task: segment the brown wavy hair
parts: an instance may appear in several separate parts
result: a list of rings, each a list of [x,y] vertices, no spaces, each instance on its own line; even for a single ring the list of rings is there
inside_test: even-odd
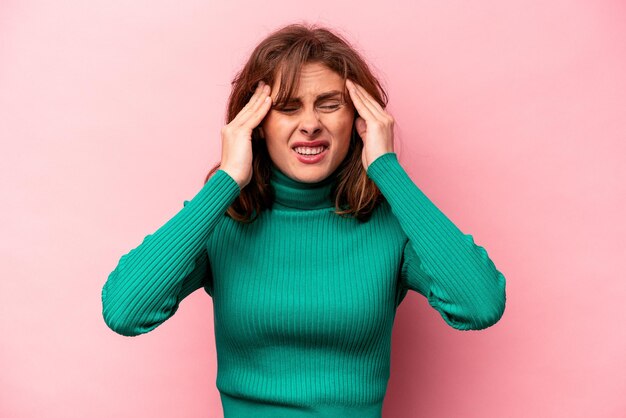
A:
[[[231,122],[252,97],[258,82],[262,80],[271,86],[277,74],[281,75],[281,82],[275,103],[284,103],[296,91],[302,65],[308,63],[321,63],[341,76],[356,82],[368,91],[384,109],[389,97],[364,60],[345,38],[327,28],[305,23],[293,23],[274,31],[258,44],[244,66],[236,75],[231,83],[232,88],[227,107],[226,124]],[[352,216],[361,221],[366,221],[384,197],[373,181],[368,177],[361,160],[363,142],[356,129],[353,121],[351,138],[347,156],[337,169],[337,182],[332,191],[332,198],[335,203],[335,214],[342,216]],[[253,130],[251,141],[253,156],[251,181],[245,186],[227,211],[228,216],[237,221],[247,223],[254,221],[263,209],[271,208],[274,200],[274,190],[269,181],[271,174],[271,160],[264,140],[260,135],[258,127]],[[221,166],[221,161],[210,170],[205,179],[205,184]],[[344,96],[349,100],[349,93],[345,89]],[[359,113],[355,110],[355,120]]]

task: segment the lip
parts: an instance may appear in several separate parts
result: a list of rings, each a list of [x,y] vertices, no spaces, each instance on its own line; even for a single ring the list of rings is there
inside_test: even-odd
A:
[[[326,140],[316,140],[314,141],[300,141],[293,144],[292,144],[291,148],[302,147],[315,147],[324,146],[328,148],[330,143]]]
[[[314,155],[309,156],[303,155],[300,154],[293,149],[292,150],[296,157],[301,163],[310,164],[315,164],[319,162],[323,159],[324,159],[327,153],[329,148],[327,146],[321,153]]]

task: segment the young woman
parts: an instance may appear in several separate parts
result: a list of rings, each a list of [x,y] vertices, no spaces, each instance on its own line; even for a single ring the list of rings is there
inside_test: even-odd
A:
[[[218,363],[217,382],[225,418],[254,417],[380,417],[389,376],[392,328],[397,307],[410,289],[423,295],[449,326],[461,330],[480,330],[499,321],[505,309],[505,278],[472,236],[461,232],[414,184],[394,154],[393,118],[386,110],[387,95],[362,58],[342,37],[325,28],[293,24],[274,32],[258,45],[241,72],[235,78],[228,105],[227,124],[221,129],[222,161],[211,170],[202,188],[176,215],[121,258],[102,289],[103,316],[107,325],[120,335],[133,336],[149,332],[172,316],[184,298],[201,287],[213,298],[215,337]]]

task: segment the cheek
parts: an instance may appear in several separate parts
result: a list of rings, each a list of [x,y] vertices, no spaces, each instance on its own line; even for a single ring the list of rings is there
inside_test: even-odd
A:
[[[337,139],[345,140],[349,140],[351,134],[353,122],[353,115],[336,115],[338,116],[328,121],[327,124],[328,129],[330,130]]]
[[[279,158],[278,155],[287,151],[285,146],[293,132],[293,123],[277,115],[272,115],[270,112],[262,124],[266,145],[268,150],[274,157]]]
[[[279,136],[283,136],[293,129],[294,123],[291,121],[278,115],[270,113],[266,118],[262,124],[264,131],[266,135],[278,137]]]
[[[271,111],[261,124],[269,147],[269,142],[279,142],[284,141],[290,137],[297,130],[298,124],[295,118],[282,117],[275,112]],[[338,140],[349,141],[351,134],[354,116],[354,112],[338,112],[333,114],[321,115],[320,120],[327,130]]]

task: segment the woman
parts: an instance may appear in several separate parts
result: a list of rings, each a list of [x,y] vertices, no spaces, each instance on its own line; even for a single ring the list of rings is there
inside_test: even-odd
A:
[[[202,287],[212,297],[218,365],[217,382],[225,417],[380,417],[389,376],[392,328],[396,310],[409,289],[424,295],[448,325],[460,330],[480,330],[498,322],[505,308],[505,280],[482,247],[475,244],[471,235],[463,234],[413,183],[393,152],[393,118],[386,110],[386,94],[363,60],[345,40],[325,28],[289,25],[271,34],[259,44],[235,80],[228,107],[227,124],[222,128],[222,162],[212,169],[203,187],[175,216],[121,258],[102,289],[103,316],[107,325],[118,334],[133,336],[149,332],[174,315],[184,297]]]

